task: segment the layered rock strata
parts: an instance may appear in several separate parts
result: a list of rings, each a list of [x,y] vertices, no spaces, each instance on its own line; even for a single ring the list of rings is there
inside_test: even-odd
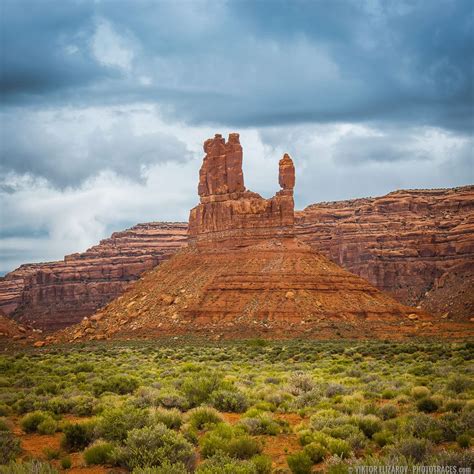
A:
[[[450,273],[461,268],[474,269],[474,185],[461,188],[397,191],[381,197],[315,204],[296,214],[296,235],[338,264],[368,280],[380,289],[388,292],[405,304],[423,304],[429,293],[433,296],[439,286],[439,282],[445,281]],[[440,315],[449,310],[450,317],[468,319],[474,315],[468,292],[458,294],[458,304],[452,303],[448,309],[435,301],[427,307],[432,312]],[[467,271],[465,283],[473,289],[474,281]]]
[[[294,237],[293,197],[294,169],[291,159],[286,155],[280,162],[280,184],[282,188],[273,198],[266,200],[244,188],[242,170],[242,153],[237,134],[231,134],[227,143],[219,135],[205,142],[204,149],[206,153],[200,173],[199,188],[200,204],[190,211],[189,246],[144,276],[117,299],[79,325],[68,329],[51,339],[70,342],[88,339],[155,337],[184,334],[239,338],[259,335],[274,338],[303,336],[312,338],[357,337],[397,338],[435,334],[446,336],[466,335],[466,327],[440,331],[437,320],[421,310],[404,306],[363,279],[345,270],[315,251],[307,244]]]
[[[17,299],[17,306],[11,315],[18,321],[31,324],[38,328],[50,331],[74,324],[123,293],[127,287],[145,272],[153,268],[180,248],[186,240],[187,227],[186,223],[154,223],[141,224],[122,232],[116,232],[108,239],[82,253],[65,256],[64,261],[35,265],[33,269],[27,268],[21,275],[22,290]],[[8,274],[6,281],[10,287],[14,281]],[[14,298],[10,298],[10,304]]]

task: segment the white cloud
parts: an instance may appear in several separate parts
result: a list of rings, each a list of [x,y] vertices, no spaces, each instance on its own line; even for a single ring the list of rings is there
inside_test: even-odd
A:
[[[91,41],[91,46],[93,54],[97,61],[106,66],[118,68],[128,72],[131,70],[132,64],[134,57],[133,47],[129,38],[121,35],[116,31],[111,23],[103,18],[97,21],[96,29]]]

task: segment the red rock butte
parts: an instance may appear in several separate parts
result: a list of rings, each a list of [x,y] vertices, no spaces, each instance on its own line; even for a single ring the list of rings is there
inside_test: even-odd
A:
[[[264,199],[258,194],[245,189],[242,167],[243,155],[238,133],[231,133],[227,142],[218,134],[204,143],[205,156],[200,170],[198,192],[201,203],[190,211],[189,224],[189,235],[191,244],[196,243],[200,246],[221,245],[239,247],[246,246],[267,238],[294,238],[294,209],[293,190],[295,183],[295,170],[292,159],[286,153],[279,164],[279,181],[281,188],[272,199]]]
[[[235,338],[262,336],[272,338],[305,337],[314,338],[396,338],[439,335],[447,337],[464,337],[472,334],[472,328],[438,320],[421,310],[402,305],[361,278],[343,269],[294,236],[294,214],[293,193],[295,174],[292,159],[286,154],[279,163],[279,182],[281,189],[269,200],[245,189],[242,168],[242,151],[237,134],[231,134],[226,142],[219,134],[204,143],[205,155],[199,177],[198,193],[201,201],[190,213],[189,245],[155,268],[147,272],[122,295],[90,318],[85,318],[82,323],[58,333],[52,340],[63,341],[98,340],[112,338],[150,338],[181,334]]]

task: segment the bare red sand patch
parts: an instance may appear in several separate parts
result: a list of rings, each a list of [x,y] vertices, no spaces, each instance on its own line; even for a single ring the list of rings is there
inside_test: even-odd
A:
[[[56,449],[60,449],[61,433],[56,433],[53,435],[25,434],[19,436],[21,441],[21,445],[23,450],[23,456],[28,456],[34,458],[41,459],[45,459],[44,448]]]
[[[301,450],[302,448],[298,440],[297,434],[281,434],[283,435],[269,436],[260,436],[255,437],[264,443],[263,454],[268,455],[272,461],[272,465],[274,468],[281,467],[288,467],[286,460],[287,455]]]

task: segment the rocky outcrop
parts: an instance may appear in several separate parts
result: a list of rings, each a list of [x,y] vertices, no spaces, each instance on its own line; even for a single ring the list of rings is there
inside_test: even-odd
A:
[[[100,244],[89,249],[84,253],[68,255],[63,261],[35,265],[34,271],[27,269],[22,273],[23,287],[17,298],[17,306],[11,316],[18,321],[31,324],[38,328],[48,330],[58,329],[79,321],[124,292],[126,288],[146,271],[151,269],[175,252],[186,241],[187,225],[183,223],[154,223],[138,225],[125,231],[112,234],[111,238],[103,240]],[[11,305],[14,298],[9,298]],[[6,281],[10,283],[8,274]]]
[[[28,326],[21,325],[7,317],[0,311],[0,349],[13,343],[24,344],[29,344],[33,343],[37,344],[37,348],[43,346],[45,342],[38,344],[37,342],[41,337],[42,331],[38,329],[34,329]]]
[[[295,214],[295,233],[300,239],[348,270],[367,279],[375,286],[393,295],[402,303],[422,306],[431,313],[449,318],[469,320],[474,314],[472,299],[473,275],[467,270],[474,268],[474,185],[450,189],[397,191],[381,197],[314,204]],[[145,271],[169,256],[186,243],[186,223],[165,223],[156,222],[141,225],[115,234],[84,254],[66,257],[65,261],[40,264],[24,265],[0,279],[0,308],[6,314],[46,329],[71,324],[109,302]],[[280,164],[280,185],[284,191],[294,186],[294,174],[284,158]],[[199,192],[206,192],[206,180]],[[21,309],[13,313],[21,302]]]
[[[444,319],[469,319],[470,322],[474,322],[474,265],[471,261],[466,263],[457,265],[451,268],[440,277],[435,279],[434,285],[424,296],[422,300],[421,305],[425,310],[433,314],[439,315]]]
[[[200,197],[200,204],[190,211],[189,224],[189,233],[190,241],[199,245],[225,244],[231,246],[246,246],[267,238],[278,236],[294,236],[294,211],[293,190],[295,178],[294,167],[291,159],[287,154],[280,162],[280,184],[282,188],[272,199],[264,199],[258,194],[245,189],[242,168],[242,151],[238,134],[232,133],[227,142],[219,134],[203,143],[205,154],[199,177],[198,193]]]
[[[242,153],[236,134],[232,134],[226,144],[220,135],[205,142],[205,156],[200,174],[199,188],[200,203],[190,214],[189,245],[140,279],[121,296],[80,324],[53,336],[51,340],[68,342],[114,338],[150,338],[182,334],[237,338],[259,336],[273,338],[303,337],[318,338],[400,338],[431,335],[457,337],[474,334],[473,326],[451,325],[418,309],[404,306],[360,277],[343,269],[294,236],[293,207],[280,204],[292,201],[295,168],[287,155],[280,162],[280,184],[283,188],[273,198],[266,200],[244,188],[242,170]]]

